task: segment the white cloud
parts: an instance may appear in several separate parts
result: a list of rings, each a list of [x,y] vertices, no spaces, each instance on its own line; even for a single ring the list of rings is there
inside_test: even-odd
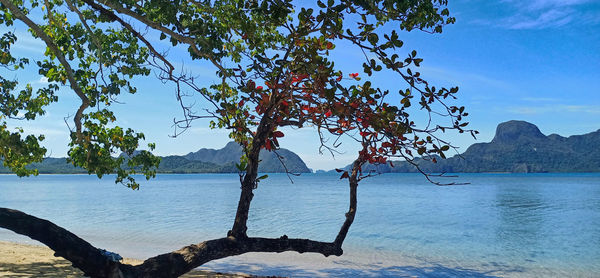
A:
[[[534,0],[530,1],[514,0],[503,0],[502,2],[510,3],[516,6],[523,10],[534,11],[544,10],[548,9],[573,6],[584,4],[593,1],[589,0]]]
[[[594,0],[533,0],[529,1],[515,0],[500,0],[500,4],[508,8],[511,14],[502,18],[474,20],[480,24],[493,25],[504,28],[520,30],[527,29],[547,29],[558,28],[570,25],[594,25],[600,23],[599,17],[600,11],[587,9],[586,5]]]
[[[539,97],[524,97],[520,99],[524,101],[535,102],[557,102],[562,100],[557,98]]]
[[[34,126],[32,127],[28,127],[23,130],[28,134],[35,134],[33,135],[41,134],[49,136],[68,136],[70,132],[66,126],[65,127],[61,129],[57,128],[41,127]]]
[[[452,69],[440,67],[430,66],[423,66],[419,68],[422,74],[426,75],[429,78],[435,78],[446,81],[454,85],[462,85],[472,83],[474,82],[500,88],[508,88],[509,84],[501,80],[495,79],[480,73],[460,71],[456,69]]]
[[[545,105],[543,106],[514,106],[508,108],[508,112],[516,114],[525,115],[530,115],[550,113],[555,113],[558,111],[569,113],[586,114],[600,114],[600,106],[594,105]]]
[[[584,113],[600,114],[600,106],[582,105],[566,105],[565,104],[564,109],[569,112]]]
[[[554,28],[563,26],[568,24],[574,20],[575,12],[571,9],[553,9],[542,12],[537,18],[532,18],[528,15],[519,14],[510,18],[507,22],[508,28],[513,29],[537,29]]]
[[[23,30],[18,30],[13,32],[17,36],[17,40],[11,49],[24,51],[29,52],[33,52],[42,54],[47,46],[44,43],[41,39],[37,39],[33,37],[30,33]]]
[[[38,80],[37,80],[30,82],[30,84],[35,85],[46,85],[50,83],[48,80],[48,78],[44,76],[43,76]]]

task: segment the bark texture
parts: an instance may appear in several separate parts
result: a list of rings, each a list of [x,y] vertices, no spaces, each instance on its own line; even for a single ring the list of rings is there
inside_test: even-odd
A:
[[[0,227],[8,229],[19,234],[25,235],[44,244],[55,251],[55,256],[60,256],[72,262],[73,266],[83,271],[86,275],[94,277],[117,277],[118,268],[118,264],[109,260],[101,254],[100,250],[94,247],[86,241],[82,239],[65,229],[60,227],[49,221],[32,216],[17,210],[4,208],[0,208]]]

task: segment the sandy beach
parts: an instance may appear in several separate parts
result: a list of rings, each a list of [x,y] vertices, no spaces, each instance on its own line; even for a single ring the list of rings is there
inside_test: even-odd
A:
[[[0,241],[0,277],[41,277],[46,278],[83,277],[83,273],[79,270],[71,266],[70,262],[62,258],[53,256],[53,251],[45,246],[37,246],[8,242],[4,242]],[[226,274],[202,271],[193,271],[181,277],[194,278],[206,277],[215,278],[246,277],[256,277],[240,273],[238,274]],[[130,264],[140,264],[142,260],[126,259],[122,262]]]

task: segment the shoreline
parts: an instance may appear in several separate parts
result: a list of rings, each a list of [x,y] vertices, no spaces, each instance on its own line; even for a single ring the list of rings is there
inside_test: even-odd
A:
[[[50,248],[40,245],[34,245],[4,241],[0,241],[0,277],[43,277],[41,278],[83,277],[83,273],[78,269],[72,267],[70,262],[61,257],[54,257],[53,252]],[[189,278],[238,278],[259,277],[241,273],[224,273],[199,270],[193,270],[180,277]],[[124,258],[122,262],[134,265],[141,264],[143,260]]]

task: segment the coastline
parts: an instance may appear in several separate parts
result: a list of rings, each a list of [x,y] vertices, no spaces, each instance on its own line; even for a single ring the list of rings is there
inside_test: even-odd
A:
[[[0,241],[0,277],[43,277],[41,278],[83,277],[83,273],[79,270],[71,266],[70,262],[60,257],[54,257],[52,250],[45,246],[41,246],[10,242],[4,241]],[[194,270],[180,277],[191,278],[237,278],[258,277],[240,273],[223,273],[198,270]],[[141,264],[142,260],[125,258],[122,262],[134,265]]]

